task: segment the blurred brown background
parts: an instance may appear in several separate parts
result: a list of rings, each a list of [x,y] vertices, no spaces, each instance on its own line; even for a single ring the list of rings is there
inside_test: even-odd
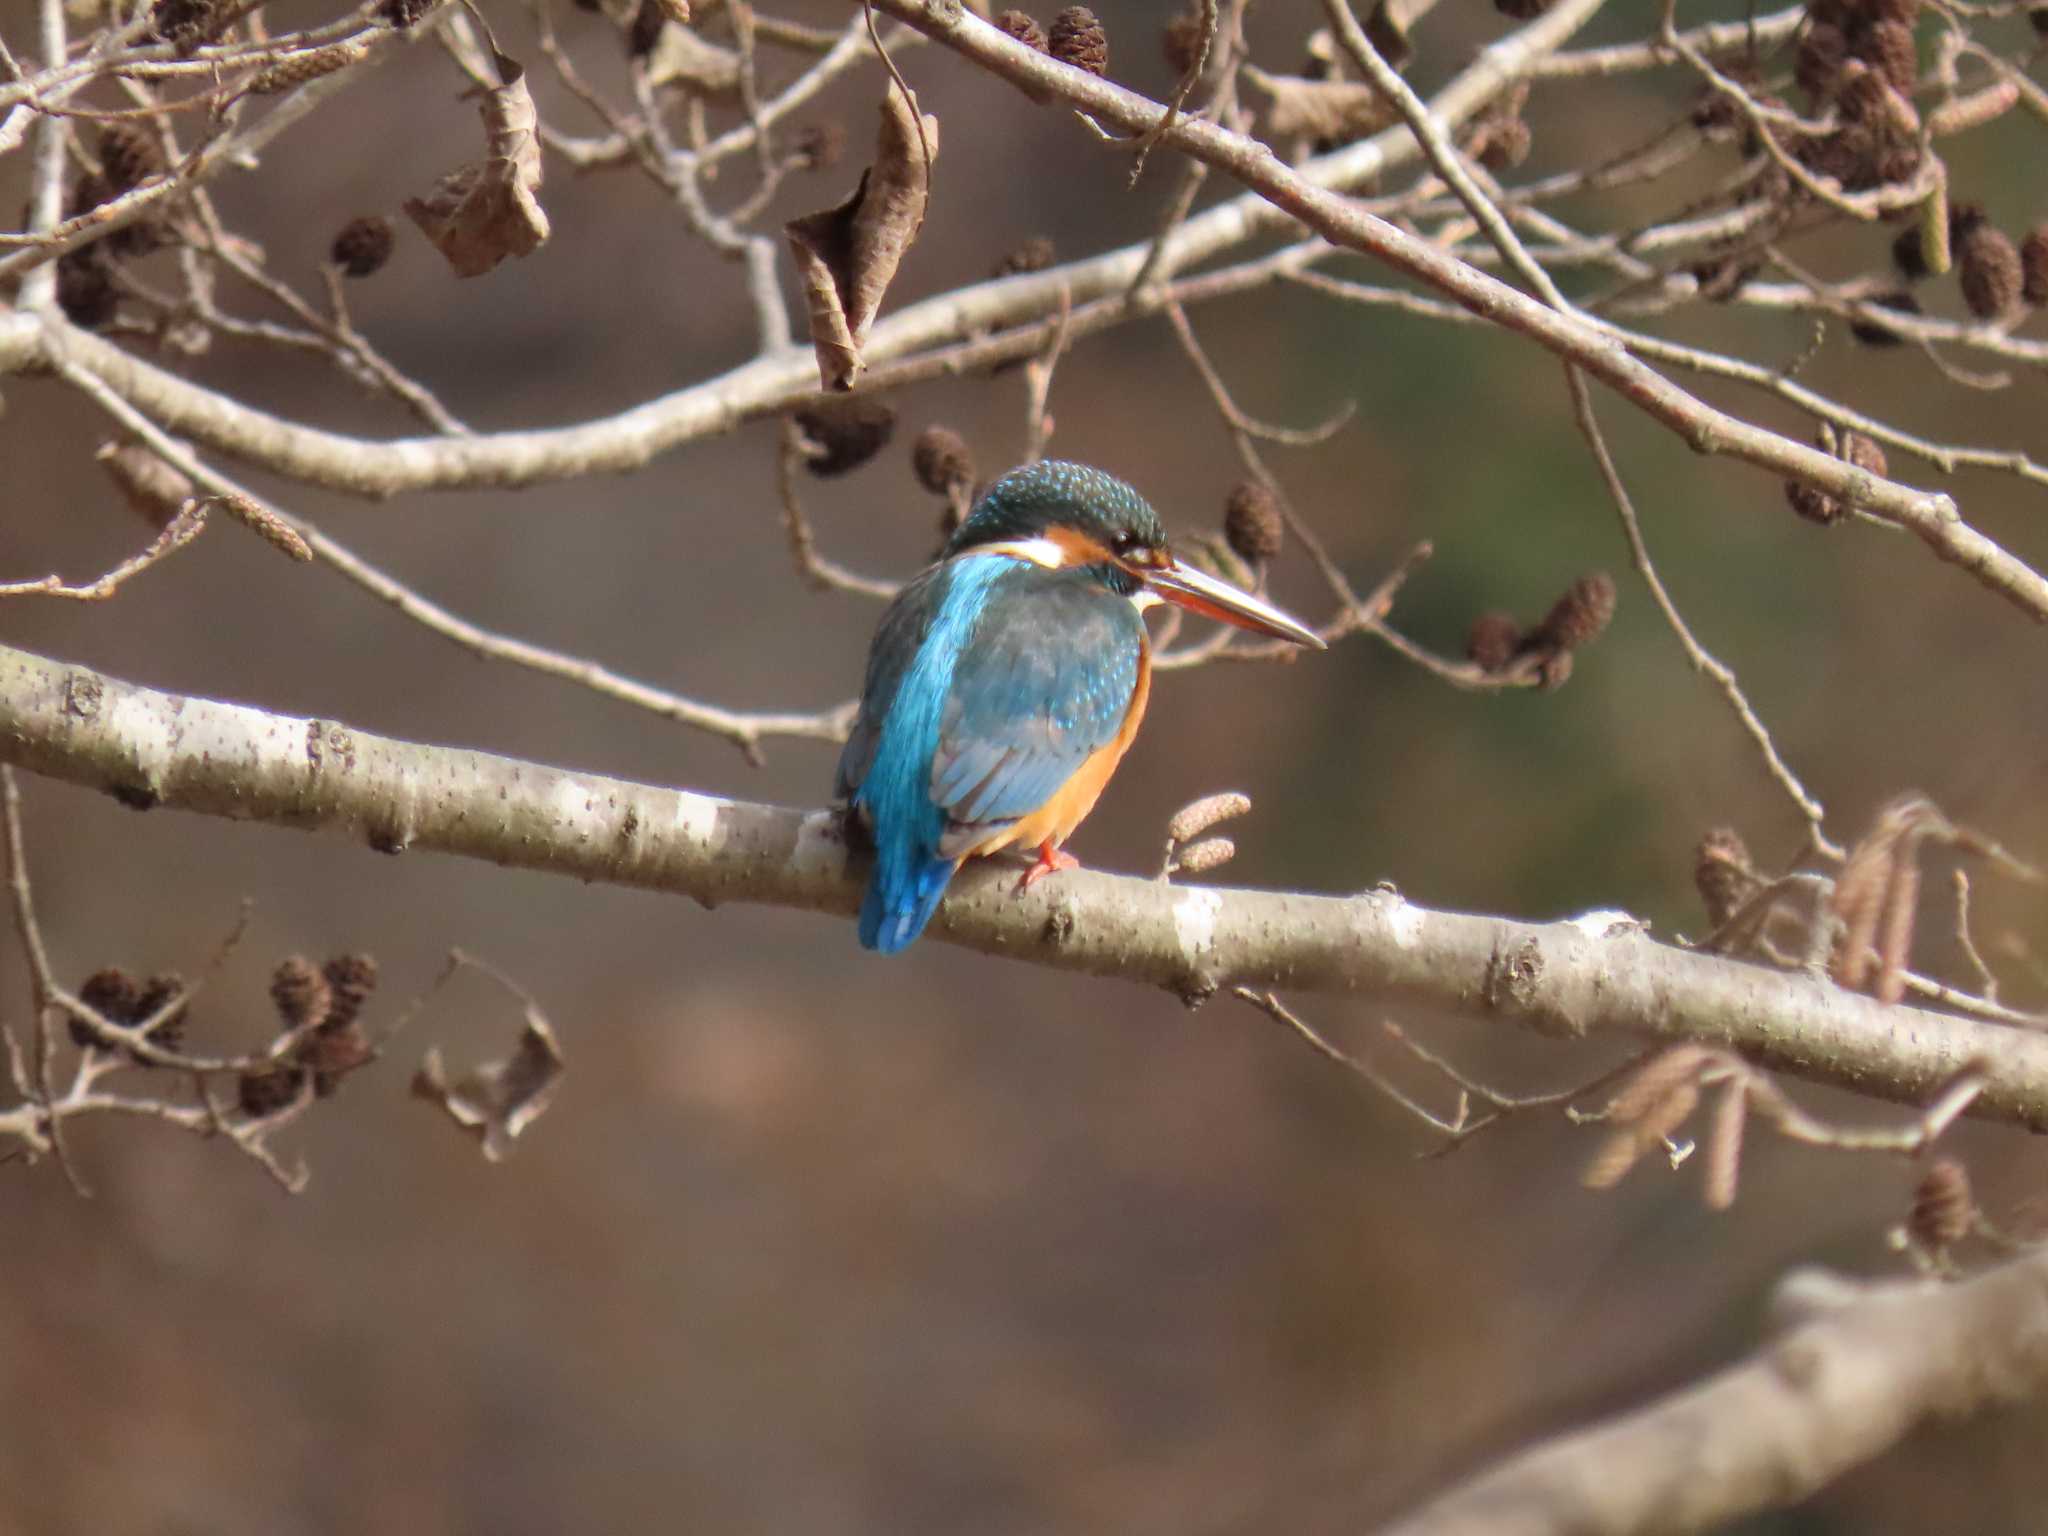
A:
[[[544,1532],[649,1528],[817,1533],[1357,1531],[1526,1438],[1672,1385],[1748,1347],[1773,1280],[1801,1261],[1886,1273],[1912,1169],[1758,1141],[1734,1211],[1704,1214],[1691,1174],[1645,1169],[1607,1196],[1577,1186],[1592,1133],[1532,1117],[1431,1162],[1423,1132],[1258,1016],[920,945],[894,964],[860,953],[847,922],[670,900],[164,813],[30,780],[30,846],[47,932],[70,979],[106,964],[196,970],[248,895],[259,903],[251,940],[198,1011],[201,1039],[252,1045],[272,1026],[263,979],[283,954],[369,948],[385,966],[384,1020],[461,944],[511,968],[555,1018],[571,1067],[555,1105],[499,1168],[404,1091],[421,1048],[471,1059],[508,1043],[517,1014],[483,983],[464,981],[288,1138],[315,1176],[290,1200],[230,1151],[132,1122],[77,1131],[98,1198],[76,1200],[52,1165],[0,1172],[0,1528],[38,1533]],[[1549,358],[1509,338],[1350,309],[1281,289],[1193,315],[1247,410],[1303,424],[1354,398],[1356,424],[1279,468],[1360,586],[1425,537],[1438,546],[1395,617],[1447,652],[1483,606],[1534,615],[1586,568],[1621,577],[1620,618],[1557,695],[1461,696],[1363,640],[1285,670],[1178,673],[1076,851],[1097,866],[1149,870],[1173,808],[1222,787],[1254,796],[1230,881],[1345,892],[1390,879],[1417,900],[1540,918],[1608,905],[1696,934],[1690,848],[1716,822],[1780,859],[1799,833],[1721,701],[1688,673],[1627,560]],[[1609,398],[1601,406],[1673,591],[1850,837],[1891,794],[1914,786],[2024,853],[2048,856],[2038,632],[1902,535],[1798,523],[1768,478],[1692,454]],[[804,591],[787,567],[764,424],[624,479],[366,505],[272,484],[283,502],[468,617],[721,703],[817,708],[852,692],[874,606]],[[142,682],[663,783],[808,805],[828,791],[832,750],[780,743],[767,766],[581,691],[476,660],[224,523],[103,608],[16,601],[0,610],[4,638]],[[391,269],[352,290],[358,322],[479,428],[580,420],[723,370],[752,345],[736,280],[639,179],[549,163],[550,245],[482,280],[457,284],[408,226]],[[1144,235],[1173,179],[1166,157],[1127,195],[1124,158],[933,49],[902,62],[946,133],[932,218],[891,304],[974,280],[1026,236],[1049,234],[1068,258]],[[396,205],[474,150],[475,115],[438,50],[421,45],[275,147],[261,175],[221,183],[223,209],[303,281],[344,219]],[[1163,323],[1082,342],[1056,380],[1054,450],[1132,478],[1180,529],[1214,523],[1236,464]],[[2048,1488],[2036,1412],[1929,1435],[1757,1533],[2037,1529]],[[135,547],[138,530],[89,461],[104,424],[54,385],[7,380],[0,429],[0,573],[95,573]],[[959,427],[991,469],[1021,451],[1023,379],[1017,372],[905,391],[897,447],[851,479],[806,487],[825,548],[859,570],[907,575],[931,548],[937,508],[911,481],[907,440],[931,420]],[[2043,450],[2041,378],[1989,395],[1944,382],[1914,350],[1862,351],[1836,328],[1802,378],[1930,435]],[[413,428],[312,365],[223,342],[195,372],[268,410],[375,435]],[[1684,91],[1670,79],[1536,94],[1534,173],[1633,142]],[[1511,1088],[1560,1087],[1607,1064],[1597,1053],[1410,1017],[1423,1038]],[[2039,216],[2040,182],[1996,132],[1957,149],[1954,175],[2011,227]],[[2004,477],[1947,481],[1978,525],[2039,563],[2047,502]],[[2017,1132],[1967,1128],[1954,1138],[1996,1207],[2039,1183],[2042,1151]],[[1449,0],[1421,36],[1425,89],[1502,28],[1477,0]],[[1158,91],[1157,4],[1104,0],[1115,77]],[[1789,362],[1809,326],[1713,310],[1672,328]],[[1261,3],[1254,57],[1292,68],[1316,8]],[[1371,1003],[1307,999],[1310,1017],[1383,1060]],[[1987,883],[1985,941],[2034,943],[2040,910]],[[566,39],[605,79],[619,51],[598,17],[557,6]],[[543,79],[521,12],[492,16],[565,126],[594,128]],[[864,71],[803,120],[848,114],[862,146],[878,79]],[[1881,260],[1885,230],[1813,248],[1832,272]],[[837,199],[855,170],[795,180],[777,217]],[[22,1028],[22,966],[0,945],[1,1013]],[[1313,613],[1312,575],[1290,554],[1275,591]],[[1588,39],[1639,31],[1652,8],[1615,4]],[[1803,436],[1786,411],[1706,391]],[[10,0],[5,36],[25,46],[29,6]],[[1846,1116],[1884,1110],[1804,1092]]]

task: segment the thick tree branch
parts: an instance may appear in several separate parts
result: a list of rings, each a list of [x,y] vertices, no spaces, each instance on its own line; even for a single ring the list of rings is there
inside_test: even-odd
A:
[[[2048,1130],[2048,1038],[1993,1024],[1879,1003],[1820,980],[1657,944],[1619,913],[1543,925],[1422,909],[1387,888],[1348,898],[1204,888],[1092,873],[1065,874],[1020,896],[1012,868],[978,864],[962,873],[932,929],[942,940],[1059,969],[1159,985],[1195,1002],[1226,985],[1361,993],[1517,1024],[1556,1038],[1652,1037],[1727,1046],[1759,1064],[1877,1096],[1915,1102],[1975,1063],[1986,1081],[1972,1112]],[[636,784],[460,749],[399,742],[341,725],[142,689],[22,651],[0,648],[0,762],[111,793],[133,807],[161,806],[354,836],[387,853],[416,848],[694,897],[708,906],[737,900],[850,916],[860,894],[835,812],[794,810]]]
[[[2037,1251],[1959,1285],[1922,1281],[1861,1287],[1810,1274],[1789,1279],[1779,1300],[1799,1324],[1757,1354],[1694,1386],[1603,1424],[1566,1434],[1497,1466],[1389,1529],[1389,1536],[1547,1536],[1557,1533],[1680,1533],[1706,1530],[1751,1513],[1792,1504],[1891,1447],[1918,1426],[2024,1400],[2048,1389],[2048,1251]]]

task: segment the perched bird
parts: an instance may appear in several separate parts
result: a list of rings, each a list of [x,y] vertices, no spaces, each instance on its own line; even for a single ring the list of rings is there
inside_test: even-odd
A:
[[[1183,564],[1172,555],[1157,514],[1132,487],[1096,469],[1075,463],[1043,462],[1008,473],[988,488],[930,568],[906,586],[885,613],[872,643],[859,712],[838,767],[837,791],[873,836],[875,860],[859,919],[860,942],[885,954],[900,951],[922,932],[963,859],[1015,847],[1038,853],[1022,884],[1078,863],[1060,847],[1090,811],[1135,735],[1147,705],[1151,663],[1141,611],[1163,599],[1200,615],[1321,649],[1317,634],[1261,599]]]

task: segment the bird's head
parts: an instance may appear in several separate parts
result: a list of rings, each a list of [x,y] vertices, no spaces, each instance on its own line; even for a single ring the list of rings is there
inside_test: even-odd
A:
[[[1001,554],[1050,569],[1087,568],[1100,572],[1113,589],[1144,606],[1148,599],[1167,601],[1205,617],[1321,650],[1325,644],[1315,632],[1263,599],[1182,562],[1174,556],[1157,513],[1130,485],[1095,468],[1071,462],[1045,461],[1007,473],[988,487],[946,546],[943,555]]]

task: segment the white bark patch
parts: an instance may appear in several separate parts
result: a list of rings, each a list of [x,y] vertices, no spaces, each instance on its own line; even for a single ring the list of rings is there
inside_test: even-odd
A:
[[[1602,940],[1644,930],[1648,925],[1624,911],[1615,908],[1587,912],[1569,920],[1569,924],[1591,939]]]
[[[1191,968],[1197,967],[1204,952],[1213,948],[1217,918],[1223,907],[1223,899],[1218,892],[1208,889],[1192,889],[1185,892],[1173,906],[1172,913],[1175,930],[1184,962]]]
[[[715,852],[723,840],[720,824],[720,813],[727,803],[714,797],[679,791],[676,796],[676,811],[674,830],[681,838],[706,853]]]
[[[571,777],[556,784],[551,796],[553,813],[557,824],[563,833],[571,835],[580,843],[591,843],[610,830],[609,818],[600,807],[591,787]]]
[[[1426,920],[1423,912],[1398,895],[1392,895],[1384,913],[1388,935],[1392,943],[1399,949],[1406,950],[1416,947],[1421,941]]]
[[[158,707],[154,696],[134,691],[118,691],[93,725],[106,739],[120,743],[126,755],[141,766],[153,781],[160,776],[173,750],[174,719]]]
[[[797,876],[820,879],[837,879],[844,874],[847,856],[839,815],[832,811],[816,811],[805,816],[800,824],[790,860],[790,871]]]

